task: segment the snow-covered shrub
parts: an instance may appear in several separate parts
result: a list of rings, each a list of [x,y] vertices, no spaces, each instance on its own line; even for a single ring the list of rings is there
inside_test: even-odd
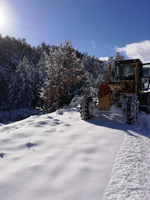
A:
[[[77,106],[82,102],[83,96],[75,95],[71,101],[69,105],[69,108],[72,108]]]

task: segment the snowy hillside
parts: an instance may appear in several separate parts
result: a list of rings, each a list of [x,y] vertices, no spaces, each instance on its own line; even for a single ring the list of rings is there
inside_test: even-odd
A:
[[[140,125],[134,126],[126,124],[125,119],[118,113],[103,113],[98,117],[94,117],[87,121],[80,120],[79,107],[70,110],[62,110],[41,116],[33,116],[21,121],[6,125],[0,124],[0,169],[1,173],[0,180],[0,200],[10,200],[15,199],[20,200],[51,200],[96,200],[107,199],[111,200],[118,199],[136,199],[141,200],[150,198],[150,139],[149,137],[150,133],[148,124],[149,116],[140,116],[141,120]]]

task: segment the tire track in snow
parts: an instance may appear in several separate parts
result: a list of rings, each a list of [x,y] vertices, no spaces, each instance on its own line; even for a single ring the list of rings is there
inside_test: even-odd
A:
[[[128,131],[126,134],[125,139],[118,153],[113,170],[111,179],[109,183],[104,196],[104,200],[149,200],[150,198],[150,139],[149,120],[149,116],[147,121],[146,119],[144,116],[141,120],[141,124],[133,129],[137,131]],[[145,129],[145,122],[146,120],[147,122],[147,126]]]

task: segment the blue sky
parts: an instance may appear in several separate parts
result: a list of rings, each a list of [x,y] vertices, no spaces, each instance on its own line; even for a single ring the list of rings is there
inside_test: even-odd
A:
[[[0,32],[3,37],[7,35],[17,38],[26,38],[27,43],[31,44],[31,46],[35,46],[39,45],[43,42],[50,45],[58,45],[66,39],[70,39],[72,41],[72,45],[82,53],[88,52],[88,55],[94,56],[98,58],[103,57],[115,56],[117,49],[124,55],[129,58],[139,57],[144,61],[149,61],[150,59],[150,0],[0,0]]]

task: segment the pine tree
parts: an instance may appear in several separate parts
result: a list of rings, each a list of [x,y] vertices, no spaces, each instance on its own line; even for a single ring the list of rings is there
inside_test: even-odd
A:
[[[13,108],[24,107],[28,107],[30,108],[34,106],[36,97],[36,92],[35,90],[37,82],[37,74],[36,69],[34,65],[28,61],[28,59],[24,56],[17,67],[16,72],[15,70],[15,75],[12,74],[10,81],[9,88],[9,102]]]
[[[37,67],[36,65],[37,71],[37,78],[38,76],[37,81],[37,94],[38,92],[37,97],[38,98],[37,102],[39,106],[42,106],[43,102],[42,98],[40,98],[41,87],[42,89],[44,85],[44,80],[46,80],[47,76],[47,70],[45,58],[45,54],[44,52],[41,56],[40,60],[38,62]]]
[[[2,105],[5,98],[5,89],[7,81],[7,73],[5,69],[5,67],[4,69],[0,63],[0,107]]]

